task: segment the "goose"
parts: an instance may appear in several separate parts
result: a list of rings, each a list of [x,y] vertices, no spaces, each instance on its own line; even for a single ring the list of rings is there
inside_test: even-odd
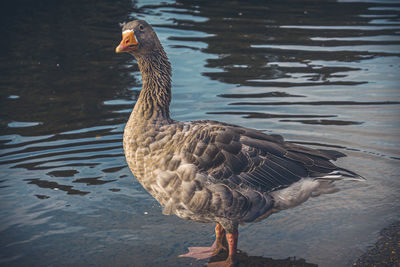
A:
[[[209,120],[183,122],[171,119],[169,109],[171,98],[171,65],[163,48],[152,26],[143,20],[135,20],[124,24],[122,28],[122,40],[116,48],[116,53],[129,53],[136,59],[142,76],[142,89],[124,130],[123,147],[127,163],[134,176],[141,184],[160,204],[165,215],[175,215],[181,218],[206,223],[215,223],[216,240],[211,247],[190,247],[189,252],[179,256],[205,259],[226,250],[228,255],[225,261],[209,263],[208,266],[233,266],[237,265],[238,226],[247,223],[260,221],[277,212],[297,206],[311,197],[338,191],[333,182],[337,180],[364,180],[362,176],[333,164],[334,160],[345,155],[340,152],[329,150],[313,149],[286,141],[279,135],[269,135],[259,131],[227,123]],[[226,237],[228,247],[223,246]]]

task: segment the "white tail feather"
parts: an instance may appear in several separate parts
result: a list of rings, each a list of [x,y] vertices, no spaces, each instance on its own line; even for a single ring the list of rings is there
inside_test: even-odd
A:
[[[332,181],[336,180],[355,181],[363,181],[367,180],[363,177],[353,172],[351,172],[345,169],[340,169],[340,171],[333,171],[329,173],[326,175],[320,177],[316,177],[313,179],[320,180],[332,180]]]

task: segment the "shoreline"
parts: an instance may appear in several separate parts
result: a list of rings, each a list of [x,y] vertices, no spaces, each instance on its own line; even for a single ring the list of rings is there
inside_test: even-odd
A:
[[[378,238],[375,244],[371,247],[354,262],[352,266],[400,266],[400,221],[391,224],[380,231]]]

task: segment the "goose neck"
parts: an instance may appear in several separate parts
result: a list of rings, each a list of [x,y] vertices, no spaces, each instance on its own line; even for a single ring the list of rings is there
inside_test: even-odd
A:
[[[171,67],[167,57],[166,56],[164,51],[160,51],[157,53],[151,53],[153,54],[139,57],[137,59],[143,82],[143,86],[137,102],[134,109],[135,117],[139,117],[150,122],[159,121],[164,121],[168,122],[171,120],[169,114],[169,107],[171,99]]]

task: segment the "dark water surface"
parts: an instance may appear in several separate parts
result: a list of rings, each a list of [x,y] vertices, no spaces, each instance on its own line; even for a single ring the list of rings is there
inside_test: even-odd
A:
[[[371,245],[375,243],[379,230],[400,218],[400,149],[400,3],[396,1],[263,1],[167,1],[17,1],[11,6],[2,8],[0,70],[0,206],[0,266],[202,266],[207,262],[176,258],[191,245],[210,245],[213,240],[213,225],[188,222],[173,216],[163,216],[158,204],[133,177],[126,166],[122,148],[122,131],[141,88],[141,80],[136,63],[129,55],[115,55],[114,50],[121,37],[119,23],[135,18],[145,19],[153,25],[170,58],[173,68],[173,89],[172,116],[179,120],[211,119],[229,122],[275,134],[282,134],[286,139],[319,148],[334,148],[349,155],[338,163],[355,171],[369,179],[364,183],[339,182],[340,192],[311,199],[300,207],[277,214],[262,222],[241,227],[239,248],[247,254],[246,260],[259,263],[270,261],[273,267],[288,257],[304,258],[307,262],[324,266],[349,266]]]

